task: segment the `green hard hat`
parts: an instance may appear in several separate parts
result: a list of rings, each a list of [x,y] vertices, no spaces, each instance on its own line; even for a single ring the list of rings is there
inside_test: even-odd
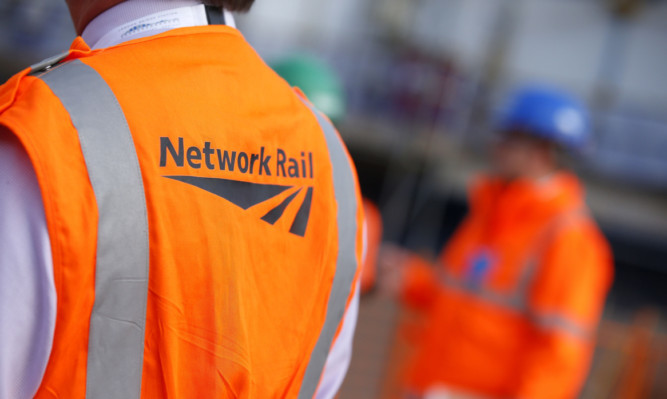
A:
[[[306,55],[292,55],[271,64],[273,69],[292,86],[298,87],[317,108],[325,114],[335,123],[339,122],[345,117],[345,102],[342,83],[334,71],[326,64],[320,60],[312,56]]]

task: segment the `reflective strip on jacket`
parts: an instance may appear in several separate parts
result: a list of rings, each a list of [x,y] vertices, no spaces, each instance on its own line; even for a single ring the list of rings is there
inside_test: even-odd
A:
[[[45,71],[24,70],[0,88],[0,123],[16,134],[33,163],[42,192],[53,257],[58,306],[53,348],[38,397],[84,398],[312,397],[356,283],[362,248],[362,208],[354,167],[333,125],[268,68],[236,30],[222,25],[180,29],[93,52],[78,37],[62,64]]]
[[[594,335],[612,278],[611,254],[604,238],[585,210],[581,188],[574,176],[562,173],[540,182],[517,181],[506,186],[492,179],[482,180],[472,193],[470,213],[444,250],[436,271],[417,259],[411,262],[404,293],[405,301],[426,311],[414,361],[407,369],[407,383],[410,388],[422,392],[433,386],[444,385],[459,390],[494,397],[557,399],[575,398],[587,374],[594,345]]]

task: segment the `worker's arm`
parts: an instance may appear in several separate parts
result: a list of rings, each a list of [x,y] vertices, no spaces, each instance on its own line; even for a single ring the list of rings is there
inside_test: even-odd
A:
[[[605,242],[591,224],[568,227],[558,235],[546,253],[531,292],[530,315],[534,328],[524,353],[524,365],[515,397],[523,399],[569,399],[576,398],[587,376],[594,347],[594,338],[611,280],[612,269],[611,258]]]
[[[443,250],[439,257],[438,262],[430,262],[423,258],[415,254],[410,253],[401,260],[402,265],[400,277],[401,281],[401,287],[400,291],[403,302],[415,309],[420,310],[428,310],[435,301],[441,286],[444,273],[451,259],[466,248],[465,244],[475,223],[470,214],[461,224]]]
[[[26,152],[13,134],[0,125],[0,397],[21,399],[33,397],[39,387],[49,358],[55,325],[56,311],[56,299],[50,243],[41,195],[36,176]]]
[[[402,283],[401,296],[404,303],[417,310],[426,310],[432,306],[438,291],[438,282],[436,274],[436,266],[431,264],[427,261],[419,256],[414,254],[407,257],[403,266],[401,275]]]

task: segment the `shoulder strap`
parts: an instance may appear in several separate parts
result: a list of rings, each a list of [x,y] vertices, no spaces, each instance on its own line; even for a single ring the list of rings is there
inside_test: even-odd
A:
[[[33,67],[37,71],[46,68],[47,72],[39,76],[50,88],[66,109],[78,134],[88,173],[98,206],[98,218],[95,281],[95,300],[90,322],[86,394],[87,398],[129,399],[140,397],[143,360],[149,261],[148,223],[145,196],[141,173],[131,133],[119,103],[108,85],[94,69],[78,60],[65,63],[51,69],[45,67],[58,62],[56,58]]]
[[[207,20],[210,25],[225,25],[225,19],[224,12],[223,8],[207,5],[205,5],[205,9]]]
[[[45,72],[49,70],[58,64],[67,57],[70,53],[70,51],[66,51],[64,52],[48,58],[32,65],[30,67],[31,72],[30,73],[34,75]]]
[[[0,86],[0,113],[3,112],[13,104],[22,81],[26,76],[39,74],[47,71],[67,57],[69,55],[69,51],[50,57],[31,66],[21,71],[13,76],[6,82]]]

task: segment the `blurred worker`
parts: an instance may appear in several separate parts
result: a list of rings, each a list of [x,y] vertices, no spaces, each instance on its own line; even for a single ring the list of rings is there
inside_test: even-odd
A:
[[[346,104],[343,84],[334,70],[323,61],[311,55],[305,54],[292,54],[271,63],[271,67],[284,79],[291,85],[297,88],[305,94],[309,100],[335,124],[339,124],[344,118],[346,114]]]
[[[515,94],[499,127],[501,138],[494,151],[495,172],[475,183],[470,196],[470,213],[444,250],[435,269],[415,257],[404,272],[403,295],[407,302],[425,311],[425,322],[413,363],[408,367],[406,384],[409,391],[418,397],[437,398],[503,398],[570,399],[576,397],[586,377],[594,347],[594,337],[612,277],[612,259],[605,239],[588,213],[581,184],[573,174],[559,170],[557,152],[561,149],[575,149],[584,144],[587,133],[587,122],[584,109],[577,101],[555,90],[539,87],[528,87]]]
[[[317,58],[306,54],[297,54],[284,57],[271,64],[272,68],[291,85],[302,91],[309,100],[335,124],[339,124],[344,118],[346,114],[346,104],[343,85],[338,76],[332,68]],[[381,215],[376,205],[367,198],[363,198],[363,205],[364,212],[362,269],[360,279],[360,289],[362,294],[370,292],[376,284],[377,264],[378,256],[382,240],[383,225]]]
[[[235,28],[230,12],[250,9],[253,0],[133,0],[68,0],[71,13],[79,35],[67,53],[20,72],[0,89],[0,397],[18,399],[31,397],[90,398],[221,398],[334,397],[345,368],[324,366],[328,358],[349,355],[358,299],[357,280],[362,248],[362,206],[355,173],[347,151],[331,123],[264,63]]]
[[[368,293],[376,286],[379,253],[382,242],[383,224],[380,211],[376,205],[368,199],[364,197],[363,201],[364,217],[364,226],[363,230],[364,244],[364,248],[362,260],[362,269],[360,279],[360,283],[361,293]]]

